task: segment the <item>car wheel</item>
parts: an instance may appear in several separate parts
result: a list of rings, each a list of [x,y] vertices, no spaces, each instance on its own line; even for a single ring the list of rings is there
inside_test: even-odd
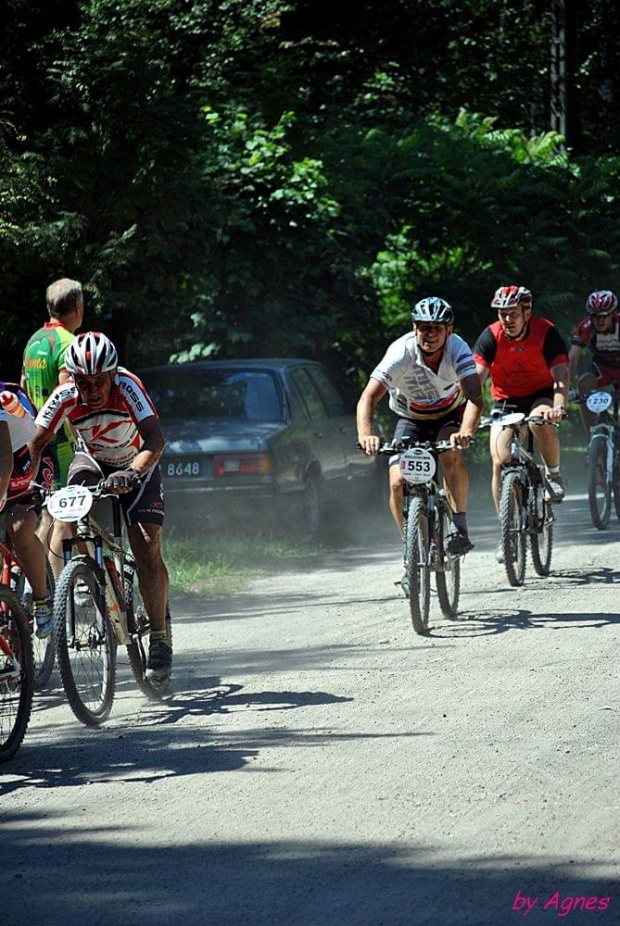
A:
[[[303,536],[312,537],[318,532],[320,526],[321,518],[320,492],[318,483],[315,477],[309,476],[305,479],[304,488],[301,499],[301,508],[299,520],[299,531]]]

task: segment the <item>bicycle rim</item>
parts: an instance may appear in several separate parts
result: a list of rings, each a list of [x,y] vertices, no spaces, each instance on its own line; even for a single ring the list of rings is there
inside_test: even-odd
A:
[[[500,520],[502,544],[506,573],[510,585],[514,587],[521,586],[524,581],[526,565],[526,547],[522,488],[517,473],[509,472],[503,478],[500,501]]]
[[[611,511],[612,484],[607,471],[607,442],[604,437],[600,436],[591,443],[588,458],[588,496],[591,516],[594,526],[600,530],[606,529],[609,523]]]
[[[33,666],[30,628],[27,615],[17,596],[7,588],[0,588],[0,695],[0,761],[5,761],[14,756],[22,742],[27,728],[31,713],[33,693]]]
[[[530,536],[531,550],[532,560],[535,571],[539,576],[544,577],[548,575],[550,571],[553,546],[553,532],[554,518],[552,507],[549,503],[544,503],[544,519],[539,531],[533,532]],[[534,519],[536,513],[532,511],[532,524],[536,523]]]
[[[453,618],[457,615],[460,590],[460,569],[461,557],[449,555],[446,549],[446,543],[451,520],[449,510],[442,504],[437,510],[437,560],[436,583],[437,593],[441,611],[445,617]]]
[[[57,656],[61,678],[69,703],[77,719],[88,726],[102,723],[109,715],[113,703],[116,665],[116,646],[112,629],[103,604],[100,600],[94,562],[73,559],[63,570],[57,584],[54,612],[56,635]]]
[[[409,596],[410,614],[413,627],[417,634],[427,634],[430,608],[429,530],[427,514],[421,499],[416,498],[411,500],[407,517],[405,546],[406,556],[406,571]]]

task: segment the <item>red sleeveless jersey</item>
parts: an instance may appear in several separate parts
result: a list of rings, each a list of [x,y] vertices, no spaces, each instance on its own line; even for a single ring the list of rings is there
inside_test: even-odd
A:
[[[529,396],[548,388],[551,396],[554,379],[550,368],[562,363],[568,364],[568,353],[566,345],[555,325],[546,319],[531,316],[526,337],[520,340],[511,339],[506,336],[500,322],[495,322],[482,332],[473,349],[474,360],[489,370],[492,381],[491,394],[496,401]]]

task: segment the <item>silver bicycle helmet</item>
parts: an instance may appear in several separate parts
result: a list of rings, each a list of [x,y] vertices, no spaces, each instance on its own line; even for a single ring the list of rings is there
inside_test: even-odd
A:
[[[453,324],[454,320],[454,313],[452,308],[446,301],[439,297],[426,297],[415,304],[412,311],[412,320],[414,323],[435,322],[446,324]]]
[[[65,364],[67,371],[73,375],[91,375],[114,370],[118,364],[118,357],[116,349],[107,336],[100,332],[87,332],[76,337],[70,345],[65,354]]]

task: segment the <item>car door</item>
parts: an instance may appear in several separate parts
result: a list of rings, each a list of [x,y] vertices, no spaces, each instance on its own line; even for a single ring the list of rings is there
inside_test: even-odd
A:
[[[306,411],[309,421],[309,443],[320,464],[323,479],[328,483],[345,475],[345,462],[342,450],[341,437],[337,418],[331,418],[318,390],[310,375],[308,368],[299,366],[291,369],[291,379]]]
[[[310,368],[310,373],[328,413],[333,425],[338,429],[345,466],[345,476],[350,480],[367,474],[375,461],[357,449],[357,430],[356,419],[350,402],[336,384],[326,369],[317,365]]]

